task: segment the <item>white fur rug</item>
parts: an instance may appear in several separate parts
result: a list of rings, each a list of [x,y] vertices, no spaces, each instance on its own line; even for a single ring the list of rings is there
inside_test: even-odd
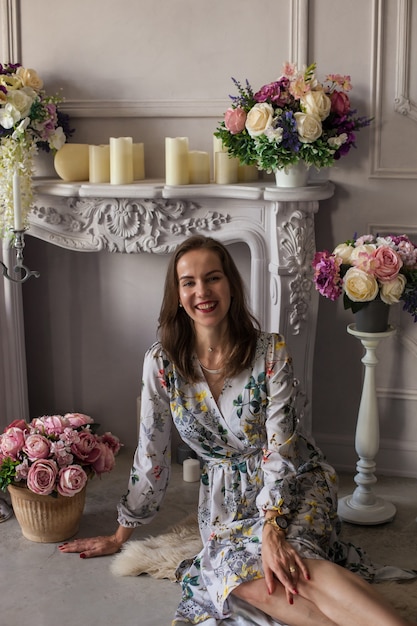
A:
[[[190,515],[165,533],[155,537],[151,536],[146,539],[127,542],[120,553],[113,558],[110,568],[112,573],[117,576],[137,576],[145,573],[157,579],[165,578],[172,581],[176,581],[175,572],[178,565],[182,560],[191,558],[199,552],[202,546],[196,516]],[[400,613],[404,618],[415,621],[417,617],[417,580],[399,583],[390,581],[376,584],[376,588]]]

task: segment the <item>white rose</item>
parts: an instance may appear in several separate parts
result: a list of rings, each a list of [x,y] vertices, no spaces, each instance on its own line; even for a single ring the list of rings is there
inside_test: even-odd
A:
[[[19,67],[16,72],[17,75],[21,80],[24,86],[30,87],[36,91],[40,91],[43,86],[43,82],[40,78],[37,73],[34,69]]]
[[[331,106],[331,101],[329,97],[325,94],[323,90],[319,90],[315,91],[311,91],[306,94],[300,99],[300,103],[303,110],[308,114],[317,117],[322,121],[327,118],[330,112]]]
[[[345,243],[341,244],[339,244],[334,250],[332,254],[337,257],[341,258],[343,264],[349,264],[351,261],[351,256],[352,252],[354,249],[352,245],[349,245]]]
[[[27,117],[30,111],[33,102],[37,94],[31,89],[24,89],[9,92],[8,97],[8,103],[17,109],[20,113],[21,118]]]
[[[365,253],[369,256],[373,254],[377,246],[374,244],[364,244],[354,247],[354,248],[351,254],[351,258],[350,260],[352,264],[360,258],[360,254]]]
[[[366,302],[374,300],[378,293],[379,289],[378,283],[374,277],[359,269],[352,267],[346,273],[343,279],[343,287],[345,292],[349,299],[355,302]]]
[[[271,127],[274,110],[270,104],[266,103],[257,103],[248,113],[245,125],[248,132],[251,137],[259,136],[265,133],[266,129]]]
[[[398,303],[401,296],[404,290],[407,281],[403,274],[398,274],[396,278],[391,281],[382,284],[380,291],[381,300],[387,304],[392,305],[390,304]]]
[[[322,127],[321,122],[316,116],[310,115],[306,113],[296,112],[294,116],[296,120],[298,134],[299,138],[302,143],[312,143],[321,136],[322,132]]]

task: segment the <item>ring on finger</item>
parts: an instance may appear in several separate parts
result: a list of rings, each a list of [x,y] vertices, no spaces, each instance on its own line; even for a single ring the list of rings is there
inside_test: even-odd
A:
[[[296,570],[297,569],[293,566],[291,566],[290,565],[289,570],[290,573],[294,573]]]

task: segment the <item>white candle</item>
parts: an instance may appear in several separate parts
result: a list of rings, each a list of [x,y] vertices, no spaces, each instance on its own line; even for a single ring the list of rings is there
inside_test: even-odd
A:
[[[21,200],[20,177],[18,171],[16,170],[13,175],[13,199],[14,221],[14,230],[18,231],[23,229],[22,219]]]
[[[217,152],[215,155],[215,182],[218,184],[232,184],[238,182],[238,167],[239,161],[237,158],[231,157],[225,152]]]
[[[76,181],[89,181],[89,148],[88,144],[65,143],[56,153],[54,159],[54,166],[58,176],[67,182]]]
[[[187,482],[195,482],[200,480],[200,463],[198,459],[185,459],[183,463],[183,480]]]
[[[110,182],[110,145],[89,145],[89,181],[93,183],[106,183]]]
[[[210,161],[208,152],[198,151],[189,151],[189,184],[208,184],[210,181]]]
[[[221,139],[213,135],[213,179],[216,180],[216,156],[215,156],[217,152],[227,152],[227,151],[224,147]]]
[[[166,185],[187,185],[189,182],[189,167],[188,163],[189,159],[188,150],[188,137],[179,137],[173,138],[167,137],[165,140],[165,153]]]
[[[120,137],[116,138],[110,137],[110,184],[129,184],[133,182],[133,143],[131,137]]]
[[[144,143],[133,143],[133,176],[134,180],[141,180],[145,179],[145,170],[144,147]]]

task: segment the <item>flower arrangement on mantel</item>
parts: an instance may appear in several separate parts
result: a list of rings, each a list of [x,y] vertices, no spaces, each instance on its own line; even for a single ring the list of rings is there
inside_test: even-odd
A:
[[[54,152],[60,149],[73,132],[69,125],[69,117],[58,109],[58,104],[64,101],[60,95],[47,95],[43,87],[43,82],[35,70],[23,67],[19,64],[0,64],[0,238],[4,237],[13,226],[13,174],[17,170],[20,176],[21,209],[23,225],[27,226],[27,215],[32,205],[33,199],[32,179],[33,173],[33,159],[39,149]]]
[[[242,164],[256,165],[258,169],[270,173],[304,161],[307,166],[314,166],[318,169],[331,166],[355,146],[356,131],[370,124],[373,118],[357,116],[356,110],[352,109],[348,93],[352,88],[350,76],[329,73],[322,84],[316,77],[316,62],[300,72],[295,64],[285,62],[281,78],[265,85],[255,92],[247,80],[245,86],[232,77],[239,95],[231,95],[232,105],[225,113],[224,118],[214,133],[222,142],[229,155],[238,158]]]
[[[417,319],[417,246],[405,235],[389,235],[385,236],[363,235],[339,244],[332,253],[326,251],[316,252],[313,261],[315,287],[321,295],[333,301],[343,295],[345,309],[350,308],[354,313],[361,309],[368,302],[378,299],[389,305],[402,301],[404,310],[412,315],[415,323]]]
[[[0,436],[0,487],[4,492],[9,484],[25,486],[34,493],[40,495],[65,496],[72,497],[81,491],[87,483],[88,479],[112,470],[115,464],[115,458],[122,445],[117,437],[108,431],[100,436],[95,431],[97,426],[91,417],[80,413],[68,413],[63,416],[57,415],[38,417],[27,423],[23,420],[14,420]]]

